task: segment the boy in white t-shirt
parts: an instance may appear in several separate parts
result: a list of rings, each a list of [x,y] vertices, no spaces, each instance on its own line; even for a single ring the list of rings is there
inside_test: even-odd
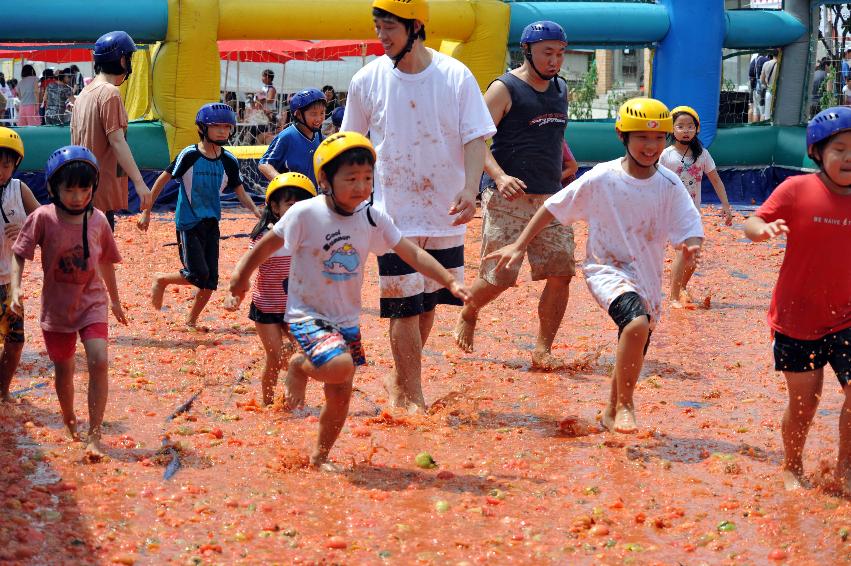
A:
[[[326,459],[346,419],[356,365],[366,364],[359,327],[364,260],[369,253],[377,254],[391,249],[409,265],[446,288],[459,300],[469,300],[469,291],[431,256],[402,235],[388,215],[366,203],[371,198],[375,152],[369,140],[357,132],[340,132],[325,139],[314,153],[315,176],[326,194],[293,205],[266,235],[239,262],[232,275],[230,287],[233,297],[227,306],[234,309],[248,290],[251,274],[268,256],[285,244],[292,252],[287,309],[285,320],[302,350],[290,359],[285,387],[288,408],[292,409],[302,405],[308,376],[323,382],[326,404],[320,416],[318,441],[311,457],[311,466],[329,470],[336,469]]]
[[[615,128],[626,149],[624,158],[602,163],[548,199],[526,226],[516,242],[489,255],[501,266],[512,267],[521,263],[529,242],[554,219],[566,225],[582,219],[588,223],[587,250],[583,270],[590,292],[601,306],[606,309],[619,328],[616,361],[613,371],[610,402],[602,416],[602,422],[609,430],[625,433],[636,431],[633,394],[652,332],[661,314],[661,279],[666,243],[671,240],[689,258],[697,258],[701,247],[703,232],[700,216],[679,178],[669,170],[657,164],[666,142],[666,134],[672,132],[672,120],[667,107],[656,99],[636,98],[627,101],[620,107]]]

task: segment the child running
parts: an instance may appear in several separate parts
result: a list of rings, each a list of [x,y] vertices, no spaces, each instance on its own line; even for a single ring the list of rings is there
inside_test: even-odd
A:
[[[693,108],[686,106],[677,106],[671,112],[673,123],[673,144],[664,150],[660,159],[660,163],[678,175],[689,193],[696,207],[700,212],[701,200],[701,185],[704,174],[709,179],[721,203],[726,226],[732,225],[732,210],[729,203],[724,185],[716,169],[714,161],[699,139],[700,121],[698,114]],[[687,262],[681,250],[677,250],[672,267],[671,294],[672,307],[679,308],[692,301],[685,289],[697,267],[694,261]]]
[[[577,180],[547,199],[532,218],[514,243],[492,253],[487,257],[498,260],[498,268],[515,268],[519,266],[531,241],[554,219],[567,226],[582,219],[588,223],[587,249],[583,270],[590,292],[618,325],[618,342],[609,403],[602,416],[602,424],[611,431],[630,433],[637,430],[633,394],[653,330],[661,314],[661,280],[666,242],[672,241],[690,261],[698,256],[703,236],[700,217],[681,181],[668,169],[657,165],[666,142],[666,133],[672,132],[672,119],[666,106],[658,100],[646,98],[632,98],[619,107],[615,130],[626,148],[625,157],[597,165]]]
[[[47,187],[52,203],[38,208],[27,218],[12,249],[15,259],[12,268],[11,307],[18,316],[23,316],[22,276],[26,260],[32,260],[36,247],[40,247],[43,276],[41,299],[41,322],[46,350],[55,368],[55,385],[64,423],[73,439],[80,440],[74,408],[74,386],[76,334],[80,336],[85,349],[89,375],[88,394],[89,427],[86,458],[93,462],[102,459],[101,430],[108,394],[108,333],[107,296],[112,313],[120,323],[127,324],[119,297],[113,264],[122,261],[105,214],[93,207],[93,196],[98,184],[98,165],[93,153],[82,146],[64,146],[49,156],[46,169]]]
[[[851,264],[848,260],[851,241],[851,107],[833,107],[818,113],[809,123],[807,129],[808,154],[821,170],[817,173],[792,177],[781,183],[744,224],[745,236],[756,242],[786,235],[785,254],[768,312],[768,322],[774,335],[773,351],[776,371],[782,371],[787,383],[789,402],[782,420],[784,455],[782,475],[786,489],[798,489],[804,484],[803,451],[808,432],[821,398],[825,365],[831,364],[845,397],[839,420],[839,449],[835,476],[845,494],[851,495],[851,349]]]
[[[0,336],[3,340],[3,350],[0,356],[0,402],[11,402],[9,389],[20,360],[25,338],[23,317],[17,315],[10,307],[11,301],[10,284],[11,280],[12,246],[27,216],[33,212],[39,205],[28,186],[20,180],[11,178],[24,158],[24,146],[19,134],[8,128],[0,127],[0,212],[3,229],[0,233]]]
[[[287,291],[291,260],[289,251],[281,245],[258,268],[258,275],[254,284],[248,319],[254,321],[257,333],[266,354],[262,380],[263,405],[271,405],[278,376],[284,361],[293,353],[289,332],[284,319],[287,303]],[[317,196],[316,188],[309,178],[299,173],[290,172],[277,175],[269,185],[266,192],[266,209],[251,234],[249,249],[253,248],[294,203]]]
[[[294,409],[303,405],[306,384],[309,377],[324,383],[325,405],[320,415],[318,440],[310,459],[311,465],[329,471],[338,469],[328,461],[328,454],[340,432],[347,416],[356,366],[366,364],[359,327],[364,260],[369,253],[383,253],[391,248],[409,265],[448,288],[453,295],[466,301],[470,292],[431,256],[401,235],[389,216],[371,206],[375,152],[369,140],[357,132],[340,132],[325,139],[314,155],[315,174],[324,192],[323,197],[295,203],[259,243],[240,260],[231,277],[230,289],[235,298],[231,306],[235,308],[248,290],[250,276],[269,256],[285,244],[292,253],[292,267],[289,281],[286,320],[302,351],[290,358],[286,383],[287,408]]]
[[[218,272],[221,208],[220,193],[225,189],[233,189],[241,203],[259,219],[261,214],[245,191],[236,157],[224,149],[235,128],[236,118],[234,111],[227,104],[211,103],[203,105],[196,115],[200,143],[186,147],[157,179],[152,192],[152,203],[171,179],[177,179],[178,193],[175,217],[178,249],[183,269],[173,273],[156,273],[152,289],[152,304],[156,310],[162,309],[164,293],[168,285],[192,285],[198,288],[186,320],[188,329],[206,330],[197,325],[198,318],[218,285]],[[137,224],[141,230],[147,231],[150,221],[150,209],[145,209]]]

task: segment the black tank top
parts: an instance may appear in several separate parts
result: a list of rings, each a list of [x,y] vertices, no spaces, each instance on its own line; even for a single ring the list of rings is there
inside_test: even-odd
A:
[[[507,87],[511,97],[511,108],[499,123],[491,148],[492,154],[505,173],[526,182],[528,194],[553,194],[561,189],[562,147],[567,119],[566,85],[563,80],[549,81],[549,88],[543,93],[537,91],[529,84],[508,72],[496,79]]]

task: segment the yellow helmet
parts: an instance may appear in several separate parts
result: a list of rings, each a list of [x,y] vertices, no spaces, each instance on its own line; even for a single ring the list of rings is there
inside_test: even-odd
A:
[[[315,151],[313,160],[315,177],[318,181],[322,169],[326,164],[344,152],[356,148],[363,148],[368,149],[372,154],[374,160],[376,157],[376,153],[369,139],[357,132],[349,131],[340,131],[324,139]]]
[[[427,25],[429,12],[427,0],[373,0],[372,7],[380,9],[403,19],[416,20],[421,21],[423,25]]]
[[[317,193],[316,189],[312,181],[306,175],[295,172],[285,172],[274,177],[267,187],[265,201],[268,206],[273,194],[278,190],[287,187],[305,193],[299,196],[306,198],[316,197]]]
[[[644,97],[630,99],[623,103],[619,109],[615,125],[616,129],[622,132],[647,131],[659,131],[672,134],[673,128],[673,123],[670,112],[665,104],[658,100]]]
[[[19,156],[15,166],[17,168],[23,159],[24,155],[24,146],[21,138],[18,133],[11,129],[4,127],[0,127],[0,148],[5,148],[11,150]]]
[[[696,126],[697,132],[700,132],[700,119],[698,113],[692,108],[688,106],[682,105],[674,108],[670,112],[673,120],[674,116],[679,113],[685,113],[689,115],[694,119]]]

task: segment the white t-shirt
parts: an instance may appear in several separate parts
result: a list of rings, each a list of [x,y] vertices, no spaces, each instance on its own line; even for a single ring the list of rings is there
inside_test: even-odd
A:
[[[288,299],[285,320],[289,322],[302,322],[311,318],[325,320],[342,327],[357,326],[360,317],[364,262],[369,253],[383,253],[399,244],[401,234],[388,215],[373,208],[367,213],[367,208],[362,208],[352,216],[342,216],[329,208],[323,196],[295,203],[273,227],[273,232],[284,240],[287,248],[293,251],[288,286]],[[370,216],[375,224],[370,224]]]
[[[20,180],[16,179],[11,179],[3,191],[0,197],[3,211],[9,224],[13,224],[18,226],[22,226],[27,216],[22,201]],[[10,283],[11,279],[11,259],[13,254],[11,248],[15,241],[7,238],[4,231],[0,228],[0,285],[5,285]],[[6,222],[0,215],[0,227],[4,226]]]
[[[645,301],[654,323],[659,320],[661,312],[661,282],[666,243],[679,244],[692,237],[703,237],[701,218],[680,181],[671,171],[661,166],[649,180],[636,179],[625,172],[619,159],[597,165],[578,179],[545,201],[546,208],[565,226],[582,219],[588,223],[588,235],[583,273],[590,291],[599,304],[607,310],[615,298],[629,291],[636,292]]]
[[[715,163],[708,151],[704,148],[697,160],[693,159],[691,155],[685,156],[678,151],[672,144],[664,150],[660,158],[660,164],[672,171],[679,177],[698,209],[701,204],[701,183],[704,175],[716,169]]]
[[[368,133],[378,155],[375,173],[375,206],[389,214],[405,236],[444,236],[465,234],[465,226],[452,226],[453,217],[448,212],[457,194],[465,187],[463,146],[479,137],[490,138],[496,129],[475,79],[467,67],[455,59],[430,49],[432,63],[419,74],[407,74],[393,68],[393,61],[385,55],[375,59],[355,74],[349,87],[346,108],[341,130]]]

